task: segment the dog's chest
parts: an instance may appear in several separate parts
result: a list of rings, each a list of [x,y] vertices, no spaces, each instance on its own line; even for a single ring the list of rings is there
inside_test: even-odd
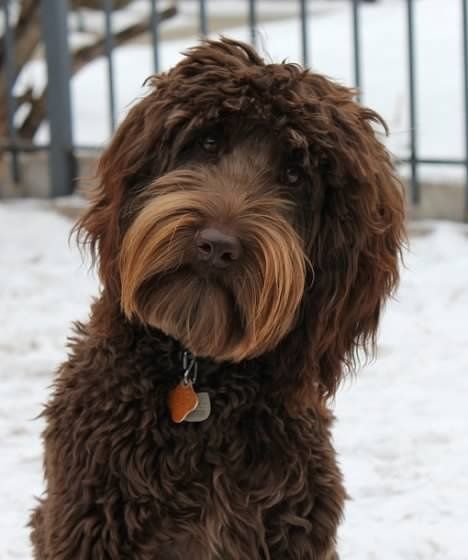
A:
[[[157,400],[160,412],[141,445],[149,446],[146,452],[151,454],[154,468],[148,471],[148,485],[160,485],[158,494],[171,501],[172,492],[183,488],[187,504],[193,496],[193,509],[199,509],[201,504],[206,504],[215,489],[221,492],[224,486],[231,493],[235,491],[253,493],[272,483],[272,478],[283,479],[290,467],[287,457],[290,448],[294,448],[296,439],[291,425],[286,426],[287,421],[282,410],[274,406],[258,392],[258,388],[247,385],[243,387],[221,389],[204,386],[196,388],[209,395],[211,410],[209,417],[202,421],[176,423],[171,420],[166,395]]]
[[[221,388],[199,387],[210,394],[212,414],[205,421],[197,423],[184,422],[177,424],[170,419],[165,395],[160,395],[152,405],[157,407],[158,413],[151,416],[149,410],[141,409],[139,424],[147,425],[145,433],[134,427],[133,432],[137,438],[121,472],[126,480],[122,486],[129,492],[123,499],[133,499],[143,509],[147,530],[154,528],[154,549],[160,544],[160,534],[180,534],[180,547],[194,547],[206,531],[214,533],[213,543],[219,538],[225,543],[237,536],[229,534],[230,520],[236,519],[236,528],[242,527],[246,538],[256,542],[257,536],[251,530],[252,519],[264,519],[285,497],[291,490],[304,483],[308,460],[306,456],[309,452],[300,443],[304,438],[304,431],[310,431],[305,420],[292,420],[285,417],[284,411],[272,405],[255,384],[246,383],[242,386]],[[201,558],[209,558],[206,550]],[[152,421],[142,419],[151,417]]]
[[[267,379],[232,369],[208,380],[202,376],[197,380],[196,390],[209,392],[212,414],[200,423],[174,423],[170,417],[168,399],[170,390],[178,382],[167,381],[168,376],[149,365],[143,368],[130,366],[123,360],[123,365],[104,375],[92,376],[69,367],[60,380],[57,394],[48,407],[49,425],[46,438],[54,441],[59,439],[63,457],[77,465],[85,478],[96,482],[87,498],[110,511],[136,558],[160,558],[164,560],[217,560],[221,558],[259,558],[257,552],[271,536],[274,541],[281,523],[288,525],[310,512],[316,492],[317,468],[333,462],[328,440],[328,424],[313,411],[293,419],[273,397]]]

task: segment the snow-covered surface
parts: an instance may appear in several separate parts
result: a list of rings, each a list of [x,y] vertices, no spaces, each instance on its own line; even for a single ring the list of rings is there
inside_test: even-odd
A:
[[[31,558],[25,526],[29,515],[28,511],[33,505],[33,495],[39,496],[42,491],[41,446],[39,435],[43,425],[41,420],[33,419],[41,412],[41,403],[45,403],[54,370],[65,357],[64,344],[72,320],[86,317],[90,295],[96,290],[96,285],[82,264],[77,250],[71,250],[67,243],[71,222],[58,215],[45,204],[33,201],[16,204],[0,204],[0,398],[0,560],[18,559],[27,560]]]
[[[416,56],[418,98],[417,137],[420,157],[460,158],[464,156],[461,14],[461,2],[457,0],[422,0],[414,2],[415,12]],[[388,122],[391,131],[388,146],[398,156],[407,157],[409,148],[409,131],[406,22],[406,0],[379,0],[379,3],[361,3],[363,83],[364,102],[379,111]],[[346,84],[353,84],[351,5],[350,0],[316,0],[309,3],[309,58],[314,69]],[[108,100],[107,67],[106,60],[102,58],[85,67],[73,80],[72,89],[75,142],[79,145],[102,146],[110,136]],[[261,0],[258,4],[260,49],[274,60],[301,61],[299,22],[297,15],[299,3],[290,2],[290,17],[280,21],[262,21],[262,16],[287,11],[284,3]],[[141,83],[154,71],[151,46],[142,44],[117,48],[114,56],[117,115],[122,118],[134,100],[144,94]],[[160,48],[161,67],[166,70],[181,58],[181,52],[196,43],[197,37],[193,35],[181,39],[164,41]],[[247,15],[247,2],[217,1],[207,1],[209,15]],[[180,15],[163,24],[163,29],[182,28],[197,17],[197,2],[180,2]],[[44,64],[35,60],[23,74],[17,86],[34,85],[39,91],[44,83]],[[422,166],[421,175],[435,178],[462,177],[463,167]],[[147,8],[149,2],[138,2],[133,9],[116,15],[114,25],[118,28],[139,18]],[[246,26],[221,30],[224,34],[244,40],[250,39]],[[85,12],[87,24],[94,31],[102,29],[103,18]],[[45,124],[39,132],[37,140],[43,142],[49,135]]]
[[[424,225],[427,231],[412,238],[398,298],[387,307],[379,342],[379,356],[376,362],[362,371],[355,383],[346,384],[337,397],[335,439],[348,489],[353,499],[347,504],[346,519],[340,531],[340,548],[343,560],[466,560],[468,477],[467,397],[468,393],[468,227],[435,221]],[[54,369],[65,357],[64,343],[72,320],[86,317],[90,298],[97,288],[96,281],[82,264],[78,252],[67,244],[71,223],[43,202],[0,203],[0,318],[0,383],[1,391],[0,426],[1,455],[0,468],[0,559],[5,560],[29,560],[31,556],[25,524],[35,495],[39,495],[42,489],[40,432],[43,426],[42,419],[34,420],[47,396]]]

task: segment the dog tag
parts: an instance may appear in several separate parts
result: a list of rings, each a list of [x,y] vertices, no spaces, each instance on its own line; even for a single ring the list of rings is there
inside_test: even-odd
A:
[[[171,418],[175,423],[181,423],[186,419],[188,415],[197,409],[199,402],[199,398],[193,388],[193,383],[183,381],[169,392],[168,402]]]
[[[191,412],[185,417],[185,421],[190,422],[201,422],[205,420],[210,416],[211,410],[211,404],[209,394],[206,392],[197,393],[198,401],[198,406]]]

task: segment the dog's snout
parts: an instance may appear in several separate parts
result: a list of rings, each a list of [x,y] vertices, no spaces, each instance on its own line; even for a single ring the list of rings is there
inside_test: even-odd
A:
[[[195,238],[197,259],[210,265],[219,268],[226,268],[232,263],[240,258],[242,250],[240,240],[234,234],[228,233],[214,227],[208,227],[199,231]]]

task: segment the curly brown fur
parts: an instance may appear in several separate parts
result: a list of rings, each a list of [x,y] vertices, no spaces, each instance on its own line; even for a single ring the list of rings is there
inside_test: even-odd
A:
[[[333,396],[345,372],[353,368],[359,348],[372,348],[383,303],[397,285],[399,253],[404,238],[402,193],[388,155],[371,126],[384,123],[376,113],[355,103],[351,90],[293,64],[266,64],[249,46],[226,39],[197,46],[172,71],[151,78],[151,92],[131,110],[100,161],[98,185],[89,208],[78,224],[78,234],[97,260],[103,288],[86,325],[77,324],[68,360],[59,370],[52,399],[46,407],[45,466],[47,493],[30,520],[36,560],[104,559],[283,560],[332,560],[345,494],[330,437],[331,416],[325,401]],[[197,390],[209,393],[213,409],[209,418],[201,423],[172,423],[168,409],[168,394],[182,379],[182,350],[189,350],[199,359]],[[241,256],[217,269],[201,261],[197,237],[208,226],[240,240]]]

